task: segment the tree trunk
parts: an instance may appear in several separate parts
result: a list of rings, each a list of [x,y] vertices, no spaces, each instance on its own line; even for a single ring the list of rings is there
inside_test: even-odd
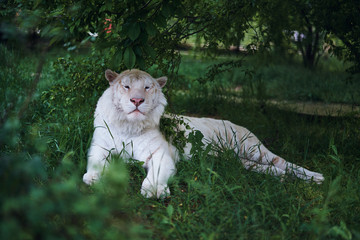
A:
[[[305,38],[300,40],[298,43],[298,47],[301,53],[303,61],[303,63],[306,68],[313,69],[316,65],[318,61],[319,53],[319,44],[320,36],[319,32],[315,29],[315,34],[313,28],[310,24],[307,28],[307,32],[305,34]]]

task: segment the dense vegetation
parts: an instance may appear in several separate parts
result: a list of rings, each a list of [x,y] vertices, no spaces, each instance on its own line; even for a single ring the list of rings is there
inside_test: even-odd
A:
[[[334,53],[340,58],[351,62],[350,71],[359,73],[360,49],[358,38],[360,30],[359,9],[359,0],[346,1],[288,0],[230,1],[224,0],[217,1],[205,0],[198,1],[186,0],[130,0],[114,1],[110,0],[78,1],[61,0],[50,2],[46,1],[6,0],[0,3],[1,36],[2,40],[24,44],[30,39],[30,46],[34,48],[34,39],[47,39],[50,46],[61,44],[71,50],[92,41],[96,50],[111,56],[111,65],[120,69],[136,67],[146,69],[156,63],[164,72],[176,69],[179,63],[179,55],[176,48],[190,37],[196,37],[198,43],[202,42],[208,51],[234,46],[262,52],[274,51],[283,56],[301,54],[305,67],[314,68],[323,54]],[[248,45],[243,44],[245,36],[250,36]],[[89,32],[97,35],[89,36]]]
[[[114,159],[112,169],[102,183],[88,188],[80,180],[85,170],[86,152],[90,143],[92,131],[92,115],[97,99],[107,84],[102,75],[107,63],[99,64],[102,60],[95,58],[69,57],[58,58],[50,56],[45,65],[37,94],[21,120],[10,115],[1,127],[1,230],[2,238],[20,238],[24,239],[43,238],[90,238],[121,239],[138,238],[223,239],[246,238],[274,238],[311,239],[326,238],[350,239],[359,237],[359,155],[359,120],[355,117],[326,117],[308,116],[277,109],[256,93],[262,87],[258,84],[254,92],[247,90],[253,88],[244,82],[243,98],[256,99],[252,101],[233,102],[231,98],[220,97],[228,90],[218,88],[219,82],[233,86],[240,83],[228,76],[239,74],[236,69],[215,78],[213,83],[201,88],[197,84],[206,73],[206,66],[212,63],[204,59],[195,61],[193,57],[185,57],[179,71],[182,81],[177,83],[179,89],[189,85],[188,94],[174,93],[169,111],[223,118],[248,127],[272,150],[291,161],[323,173],[327,180],[321,185],[305,183],[301,180],[289,178],[284,181],[265,175],[246,171],[237,160],[230,149],[216,147],[217,157],[211,156],[198,145],[199,138],[190,139],[195,145],[193,161],[177,163],[178,173],[170,182],[172,196],[163,200],[143,199],[139,190],[145,173],[140,164],[135,161],[125,165]],[[22,56],[17,52],[2,47],[2,56],[6,56],[1,72],[4,77],[2,83],[2,113],[6,107],[4,103],[13,103],[15,109],[20,109],[23,101],[16,102],[11,100],[26,94],[33,77],[31,73],[37,68],[32,64],[35,56]],[[89,81],[95,84],[90,87],[75,87]],[[286,66],[277,65],[280,70]]]
[[[34,1],[0,1],[0,183],[0,239],[360,239],[360,133],[358,111],[335,117],[300,114],[285,108],[279,109],[271,100],[316,101],[327,103],[340,103],[356,106],[360,105],[359,56],[359,1],[306,1],[302,0],[232,1],[125,0],[121,1]],[[280,179],[245,170],[234,156],[234,152],[224,146],[211,146],[216,155],[209,155],[209,148],[202,149],[198,135],[179,141],[189,141],[193,144],[194,158],[177,163],[177,175],[170,181],[171,196],[160,200],[143,198],[139,190],[146,173],[139,162],[130,160],[126,165],[121,159],[113,158],[108,172],[100,183],[90,187],[85,185],[81,179],[86,167],[86,156],[93,130],[93,114],[96,102],[108,85],[103,76],[106,68],[118,71],[132,67],[145,69],[155,76],[168,75],[170,80],[165,89],[169,102],[168,112],[227,119],[246,127],[256,134],[269,149],[290,161],[324,174],[325,182],[319,185],[290,177]],[[186,41],[191,44],[193,51],[179,52]],[[89,36],[88,32],[98,33],[97,37]],[[165,132],[170,126],[163,122]],[[230,46],[236,50],[230,54]]]

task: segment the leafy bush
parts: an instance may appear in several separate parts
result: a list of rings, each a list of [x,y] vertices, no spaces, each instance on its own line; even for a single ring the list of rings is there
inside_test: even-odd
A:
[[[4,46],[5,45],[0,44],[0,62],[1,60],[0,69],[0,94],[1,98],[0,105],[0,119],[5,117],[5,115],[11,114],[12,110],[18,109],[23,101],[27,90],[30,86],[33,74],[35,70],[33,65],[28,64],[30,60],[18,52]]]
[[[69,110],[80,102],[73,100],[65,101],[67,96],[73,97],[78,94],[81,87],[84,91],[79,101],[83,101],[88,97],[86,91],[92,92],[91,88],[101,89],[106,83],[102,84],[90,75],[85,75],[85,80],[76,74],[75,70],[82,62],[73,63],[69,59],[54,65],[54,69],[61,71],[61,77],[71,76],[76,83],[66,85],[66,80],[42,95],[44,101],[37,101],[29,106],[28,114],[21,120],[16,117],[17,109],[13,109],[9,114],[1,116],[0,139],[0,180],[1,184],[0,193],[0,239],[122,239],[143,238],[148,232],[145,228],[128,220],[133,216],[130,210],[132,202],[127,200],[128,183],[129,177],[125,166],[122,161],[114,160],[101,182],[92,187],[85,186],[82,182],[83,167],[79,166],[79,159],[85,158],[90,136],[92,117],[81,116],[81,126],[77,125],[80,115]],[[23,69],[19,58],[15,53],[2,48],[11,69],[1,68],[0,74],[5,76],[6,91],[14,91],[16,97],[25,95],[26,88],[17,88],[20,76],[29,74],[33,70]],[[9,109],[9,104],[20,106],[24,103],[16,98],[10,100],[4,92],[1,102],[8,105],[2,105],[2,109]],[[82,69],[90,74],[89,65],[85,64]],[[32,82],[30,78],[23,86]],[[87,85],[84,81],[95,81]],[[67,116],[60,115],[67,111]]]
[[[55,84],[48,90],[43,91],[41,98],[41,100],[48,113],[65,108],[76,108],[86,103],[90,106],[95,106],[94,103],[97,99],[108,86],[108,84],[104,77],[104,73],[107,66],[107,60],[103,57],[94,54],[92,57],[80,59],[75,59],[69,56],[63,58],[59,58],[53,63],[54,73],[58,75],[58,78],[67,79],[66,82]]]
[[[73,150],[75,162],[84,172],[86,161],[86,153],[90,143],[93,130],[93,115],[97,100],[108,86],[108,84],[104,76],[107,58],[97,55],[92,55],[92,57],[86,58],[80,58],[69,56],[58,58],[52,62],[52,76],[56,82],[51,84],[50,88],[44,90],[36,103],[33,119],[37,119],[35,123],[38,126],[41,136],[46,137],[49,148],[45,153],[45,161],[48,167],[49,174],[60,164],[60,159],[68,152]],[[72,139],[67,137],[72,135]]]
[[[110,169],[100,183],[91,188],[85,188],[81,182],[81,174],[72,162],[72,151],[65,155],[60,166],[58,166],[53,176],[49,178],[40,152],[33,152],[33,141],[27,137],[21,138],[23,147],[19,148],[18,132],[21,126],[20,122],[16,119],[8,119],[5,124],[0,130],[0,148],[3,152],[0,156],[0,181],[2,185],[0,189],[0,239],[7,239],[129,239],[142,236],[146,231],[140,226],[128,221],[130,216],[128,211],[130,203],[127,199],[126,191],[128,183],[128,176],[124,164],[120,161],[114,161]]]

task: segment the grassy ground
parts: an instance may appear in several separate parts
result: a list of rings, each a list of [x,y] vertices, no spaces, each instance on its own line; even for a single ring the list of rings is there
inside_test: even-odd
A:
[[[177,175],[170,181],[171,197],[162,200],[144,199],[139,192],[145,173],[139,163],[131,162],[125,165],[115,160],[111,172],[102,184],[89,188],[82,183],[81,178],[85,171],[87,150],[90,144],[92,132],[93,110],[102,88],[106,87],[106,81],[93,92],[82,86],[76,88],[72,86],[80,83],[75,72],[91,81],[101,78],[106,67],[99,64],[99,60],[79,60],[67,65],[67,72],[63,73],[53,63],[57,58],[51,57],[44,66],[42,82],[33,102],[21,122],[9,114],[0,131],[1,156],[0,233],[2,239],[18,238],[25,239],[51,238],[56,239],[72,238],[79,239],[246,239],[360,239],[360,233],[360,148],[359,119],[351,116],[340,118],[303,115],[278,109],[267,102],[268,98],[317,100],[340,102],[359,103],[355,93],[359,82],[354,81],[352,88],[344,83],[345,73],[322,67],[322,71],[310,72],[293,63],[289,64],[262,63],[253,58],[247,63],[251,71],[246,74],[238,69],[217,77],[213,83],[201,84],[195,79],[205,76],[206,67],[214,61],[186,56],[180,69],[180,79],[172,86],[188,91],[188,94],[172,94],[169,110],[173,112],[227,119],[246,127],[256,134],[269,149],[290,161],[313,170],[323,173],[326,179],[322,186],[289,177],[283,181],[279,179],[245,170],[229,149],[222,149],[215,158],[199,148],[191,161],[184,161],[177,164]],[[2,112],[14,102],[16,111],[21,105],[21,95],[26,91],[36,67],[32,57],[17,57],[16,53],[9,51],[0,72],[2,76]],[[237,102],[219,96],[230,88],[242,85],[242,97],[257,100]],[[324,89],[328,89],[330,98],[325,98]],[[315,91],[310,83],[319,86]],[[317,97],[305,98],[310,93]],[[92,71],[88,77],[83,71]],[[280,90],[284,84],[289,87]]]
[[[280,100],[309,101],[316,101],[332,103],[342,103],[360,105],[360,76],[356,75],[352,76],[343,71],[348,65],[341,62],[332,57],[324,59],[320,62],[318,68],[314,70],[305,69],[297,58],[289,59],[285,59],[274,56],[265,56],[233,57],[214,60],[204,58],[191,54],[183,55],[183,61],[179,73],[186,76],[186,80],[179,83],[177,87],[182,87],[188,89],[192,87],[194,80],[204,75],[211,64],[215,64],[228,59],[236,60],[241,59],[245,60],[241,67],[232,70],[216,77],[214,81],[223,87],[228,88],[234,88],[236,87],[250,91],[252,88],[256,93],[256,89],[261,89],[263,98],[267,98]]]

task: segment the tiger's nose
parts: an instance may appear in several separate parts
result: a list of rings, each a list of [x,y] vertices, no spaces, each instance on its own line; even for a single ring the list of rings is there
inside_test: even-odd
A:
[[[144,98],[131,98],[130,101],[137,107],[143,103],[144,102]]]

